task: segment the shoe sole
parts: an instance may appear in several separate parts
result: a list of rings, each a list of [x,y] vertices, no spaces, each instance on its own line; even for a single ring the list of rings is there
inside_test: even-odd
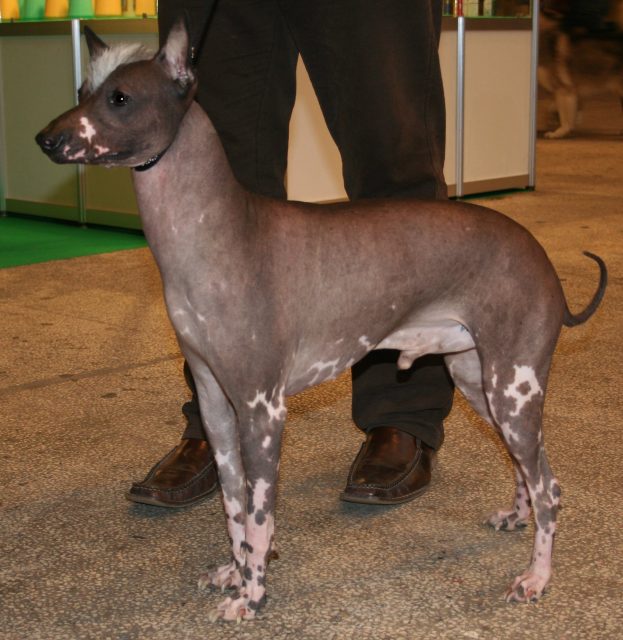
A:
[[[349,494],[345,492],[340,493],[340,498],[342,501],[359,504],[372,505],[381,505],[388,506],[407,503],[411,501],[425,493],[430,487],[426,486],[402,498],[390,499],[384,499],[377,496],[358,496]]]
[[[135,503],[159,507],[172,509],[189,507],[205,500],[215,493],[218,488],[218,485],[216,485],[208,491],[198,496],[184,502],[166,502],[153,497],[133,494],[128,491],[125,495],[126,499]]]

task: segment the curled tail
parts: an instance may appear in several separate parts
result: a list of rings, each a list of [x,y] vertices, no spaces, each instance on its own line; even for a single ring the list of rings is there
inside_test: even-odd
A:
[[[591,317],[597,309],[604,295],[607,283],[607,269],[603,260],[597,255],[584,251],[584,255],[594,260],[599,265],[600,273],[599,285],[591,301],[584,310],[577,314],[572,314],[569,310],[568,306],[565,307],[565,312],[563,322],[565,326],[572,327],[583,323]]]

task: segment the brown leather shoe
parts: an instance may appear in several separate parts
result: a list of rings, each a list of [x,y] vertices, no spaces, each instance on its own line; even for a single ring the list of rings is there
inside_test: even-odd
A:
[[[182,439],[178,445],[153,467],[141,483],[133,483],[126,496],[130,501],[157,506],[173,508],[185,507],[197,503],[212,494],[218,486],[216,467],[210,447],[207,441],[195,439]]]
[[[434,450],[421,442],[419,438],[394,427],[380,427],[371,430],[351,468],[345,489],[340,496],[342,500],[350,502],[380,505],[397,504],[409,501],[420,495],[427,489],[430,482],[432,462]]]

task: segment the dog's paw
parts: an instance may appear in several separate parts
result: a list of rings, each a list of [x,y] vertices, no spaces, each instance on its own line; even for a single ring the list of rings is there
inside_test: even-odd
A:
[[[527,526],[528,522],[526,519],[520,518],[519,514],[514,510],[505,511],[501,510],[490,515],[483,523],[492,527],[497,531],[503,530],[508,531],[524,528]]]
[[[527,572],[516,578],[507,591],[505,595],[506,602],[534,603],[538,601],[543,594],[549,578],[529,570]]]
[[[198,580],[198,587],[202,590],[212,587],[220,588],[223,592],[227,589],[239,588],[242,584],[242,580],[240,572],[235,561],[231,562],[209,571],[201,575]]]
[[[250,620],[255,618],[257,612],[264,602],[265,598],[263,598],[259,601],[253,601],[247,594],[242,594],[235,597],[229,597],[219,604],[215,610],[210,613],[209,617],[212,622],[219,620],[232,621],[239,623],[243,620]]]

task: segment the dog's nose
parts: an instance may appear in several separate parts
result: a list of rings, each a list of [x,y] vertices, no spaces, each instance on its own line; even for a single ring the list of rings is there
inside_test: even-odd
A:
[[[50,152],[55,150],[59,148],[65,139],[62,133],[55,136],[51,135],[46,135],[45,130],[36,135],[35,139],[38,145],[46,152]]]

